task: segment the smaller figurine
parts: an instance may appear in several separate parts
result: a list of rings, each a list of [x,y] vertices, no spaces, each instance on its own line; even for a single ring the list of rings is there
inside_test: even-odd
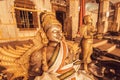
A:
[[[93,42],[93,36],[96,30],[94,26],[92,24],[92,19],[90,15],[86,15],[86,17],[85,15],[83,20],[84,24],[81,26],[79,31],[82,37],[81,44],[81,52],[83,56],[82,58],[84,59],[82,59],[84,63],[84,69],[87,73],[88,71],[88,63],[92,62],[91,61],[91,55],[93,51],[93,46],[92,48]]]

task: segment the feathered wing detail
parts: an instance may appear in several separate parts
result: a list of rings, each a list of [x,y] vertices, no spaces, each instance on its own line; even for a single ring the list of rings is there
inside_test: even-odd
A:
[[[28,76],[29,61],[29,56],[35,51],[41,49],[39,48],[43,46],[40,46],[42,45],[36,46],[33,44],[27,44],[29,45],[24,44],[21,46],[15,46],[15,48],[13,48],[13,47],[9,45],[6,47],[7,46],[0,47],[0,66],[2,66],[6,68],[6,69],[1,72],[6,73],[11,73],[13,76],[8,80],[13,80],[18,77],[24,77],[24,80],[27,80]]]
[[[27,43],[25,42],[26,43],[22,43],[24,42],[20,43],[22,41],[19,41],[16,43],[13,42],[12,44],[7,43],[7,45],[0,46],[0,66],[5,68],[6,69],[2,70],[2,73],[4,74],[8,73],[7,74],[9,73],[12,74],[11,78],[10,76],[8,80],[13,80],[18,77],[24,77],[24,79],[22,80],[26,80],[28,79],[28,75],[29,63],[30,55],[34,52],[40,49],[46,44],[46,41],[45,36],[43,40],[42,39],[43,31],[41,30],[39,30],[36,36],[32,39],[30,40],[32,41],[27,41]],[[16,44],[18,44],[19,42],[19,45]]]
[[[2,66],[6,68],[6,69],[1,72],[5,73],[9,73],[13,75],[9,80],[13,80],[18,77],[24,77],[24,80],[27,80],[28,75],[27,71],[28,72],[29,61],[28,57],[30,56],[25,56],[27,61],[24,61],[23,59],[22,63],[19,59],[25,54],[26,54],[27,51],[33,47],[33,44],[27,45],[23,44],[22,46],[15,46],[15,48],[14,48],[11,46],[10,45],[6,46],[0,47],[0,66]],[[24,63],[25,62],[27,63]]]

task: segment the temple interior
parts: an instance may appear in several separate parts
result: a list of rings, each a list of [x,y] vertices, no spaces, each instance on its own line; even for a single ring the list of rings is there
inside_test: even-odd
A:
[[[42,25],[40,21],[40,16],[41,12],[51,12],[55,14],[57,20],[61,23],[63,35],[64,35],[66,40],[75,41],[73,42],[80,43],[81,41],[81,37],[79,36],[81,32],[78,30],[82,27],[83,23],[83,19],[85,15],[90,15],[92,19],[92,25],[97,29],[96,33],[100,35],[97,40],[95,37],[93,40],[93,53],[91,57],[95,62],[97,66],[106,68],[105,69],[104,76],[100,77],[102,76],[99,74],[93,74],[97,77],[94,79],[90,79],[93,80],[120,80],[120,29],[120,0],[0,0],[0,67],[1,65],[0,72],[0,80],[23,80],[23,79],[12,79],[6,78],[6,77],[2,72],[4,69],[2,61],[5,56],[1,57],[2,54],[11,52],[7,50],[14,50],[18,49],[24,50],[23,52],[33,46],[33,43],[36,47],[37,46],[42,43],[40,43],[35,36],[39,30],[40,30]],[[12,51],[19,54],[23,51],[19,52]],[[89,80],[87,79],[78,79],[81,80]],[[74,79],[68,79],[71,80],[76,80]],[[36,79],[37,80],[42,80],[40,79]],[[24,80],[28,80],[29,79],[25,79]],[[30,80],[34,80],[34,79],[30,79]],[[98,71],[101,72],[101,71],[102,70]]]

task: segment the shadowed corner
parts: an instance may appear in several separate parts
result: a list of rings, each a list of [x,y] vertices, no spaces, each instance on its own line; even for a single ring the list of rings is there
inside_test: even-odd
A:
[[[2,71],[6,69],[5,67],[1,66],[0,67],[0,73],[2,73]],[[1,62],[1,61],[0,60],[0,62]]]

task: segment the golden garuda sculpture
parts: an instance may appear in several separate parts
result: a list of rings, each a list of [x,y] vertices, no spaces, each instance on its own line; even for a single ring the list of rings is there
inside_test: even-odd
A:
[[[58,56],[59,55],[63,56],[63,59],[59,59],[63,61],[62,65],[66,65],[75,61],[76,61],[79,50],[78,44],[70,41],[65,40],[64,36],[62,34],[62,26],[53,13],[46,12],[42,14],[41,15],[41,27],[33,38],[29,40],[23,41],[15,41],[11,42],[1,43],[0,50],[0,67],[3,68],[1,71],[2,74],[7,76],[7,80],[14,80],[18,78],[18,79],[23,80],[30,80],[34,80],[29,78],[31,76],[35,76],[34,77],[41,75],[45,72],[47,72],[53,69],[51,68],[54,64],[54,63]],[[68,70],[68,73],[65,75],[63,74],[64,72],[61,73],[61,70],[59,71],[61,74],[58,76],[60,80],[61,79],[68,78],[68,75],[73,75],[70,73],[75,73],[75,69],[71,66]],[[51,56],[53,56],[52,54],[54,53],[54,57]],[[38,58],[38,62],[36,62],[37,60]],[[71,70],[69,73],[69,69]],[[61,64],[60,67],[62,67]],[[37,73],[38,71],[38,75]],[[40,73],[41,72],[43,73]]]

